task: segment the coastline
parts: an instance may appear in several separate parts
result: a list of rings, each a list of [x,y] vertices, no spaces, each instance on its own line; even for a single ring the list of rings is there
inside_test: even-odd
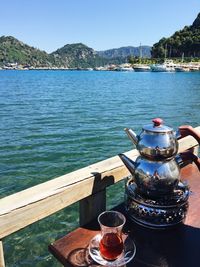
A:
[[[84,68],[76,67],[72,68],[64,67],[36,67],[24,65],[19,65],[16,63],[7,63],[9,64],[2,66],[4,67],[0,67],[0,71],[11,70],[17,70],[21,71],[30,70],[49,70],[58,71],[56,70],[63,71],[75,71],[73,70],[80,71],[129,71],[146,72],[153,71],[151,66],[160,65],[158,64],[132,64],[128,63],[117,65],[114,64],[103,66],[92,68]],[[169,71],[181,72],[179,71],[200,71],[200,62],[191,62],[187,63],[173,63],[173,67],[174,68]]]

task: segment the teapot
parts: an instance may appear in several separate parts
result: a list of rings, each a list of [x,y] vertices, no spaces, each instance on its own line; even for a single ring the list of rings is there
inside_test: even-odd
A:
[[[173,130],[173,129],[167,126],[163,125],[163,120],[159,118],[156,118],[152,120],[153,124],[143,126],[141,133],[137,136],[134,131],[130,129],[126,128],[125,129],[126,132],[131,141],[135,144],[137,149],[142,156],[152,159],[156,160],[157,159],[159,160],[166,159],[173,156],[177,154],[178,150],[178,142],[176,137],[176,133]]]
[[[200,144],[200,134],[191,126],[185,125],[179,127],[179,135],[172,128],[165,126],[160,118],[152,119],[154,125],[149,125],[143,126],[142,132],[138,136],[130,129],[125,129],[128,136],[135,145],[140,154],[135,161],[131,160],[125,154],[119,154],[119,156],[132,175],[135,182],[141,194],[153,198],[172,193],[174,189],[178,187],[180,179],[180,169],[183,165],[185,161],[194,161],[199,169],[200,171],[200,159],[190,151],[188,151],[178,154],[178,139],[191,134]]]

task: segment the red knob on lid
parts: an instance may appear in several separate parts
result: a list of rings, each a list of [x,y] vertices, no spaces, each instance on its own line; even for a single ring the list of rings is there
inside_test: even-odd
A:
[[[159,125],[163,124],[163,120],[160,118],[156,118],[151,121],[154,123],[154,126],[161,126]]]

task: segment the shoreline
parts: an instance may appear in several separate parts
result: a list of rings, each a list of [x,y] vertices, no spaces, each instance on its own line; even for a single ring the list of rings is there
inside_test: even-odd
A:
[[[26,65],[22,65],[17,63],[8,63],[0,67],[0,70],[18,70],[22,71],[27,70],[49,70],[58,71],[56,70],[63,71],[101,71],[126,71],[145,72],[178,72],[183,72],[200,71],[200,62],[188,62],[186,63],[182,62],[178,63],[174,63],[174,61],[170,59],[165,59],[165,61],[161,64],[144,64],[140,63],[134,64],[130,63],[126,63],[115,65],[117,64],[111,64],[103,66],[95,67],[94,68],[90,67],[82,68],[84,67],[75,67],[71,68],[65,67],[37,67]]]
[[[8,63],[0,68],[0,70],[18,70],[22,71],[27,70],[38,70],[36,71],[43,70],[64,71],[75,71],[73,70],[80,71],[126,71],[145,72],[149,72],[153,71],[158,72],[156,71],[163,72],[183,72],[200,71],[200,62],[193,62],[183,63],[185,62],[178,63],[174,63],[173,60],[167,60],[167,59],[161,64],[142,64],[140,63],[136,64],[126,63],[118,65],[112,64],[104,66],[96,67],[93,68],[89,67],[85,68],[77,67],[72,68],[64,67],[36,67],[25,65],[21,65],[17,63]]]

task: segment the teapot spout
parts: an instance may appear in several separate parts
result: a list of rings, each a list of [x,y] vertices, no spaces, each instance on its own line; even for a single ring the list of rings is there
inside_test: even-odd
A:
[[[135,171],[135,163],[134,161],[130,159],[126,156],[124,154],[120,154],[118,155],[124,164],[125,165],[132,175],[134,175]]]
[[[130,140],[136,145],[138,144],[138,140],[137,136],[133,130],[128,128],[126,128],[124,129]]]

